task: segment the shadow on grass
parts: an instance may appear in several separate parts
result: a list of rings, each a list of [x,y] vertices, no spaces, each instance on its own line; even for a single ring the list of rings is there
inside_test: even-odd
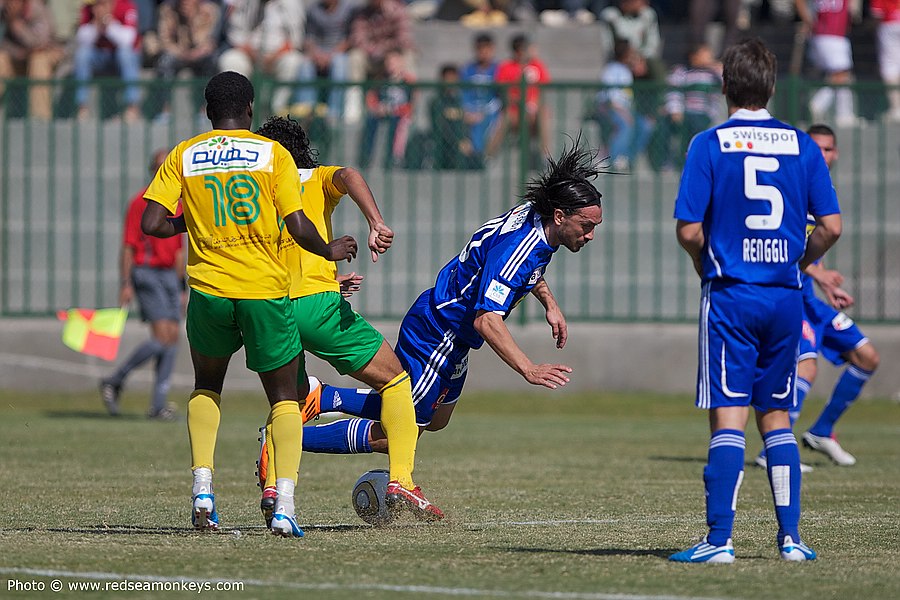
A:
[[[707,461],[707,457],[693,456],[661,456],[660,455],[647,457],[654,461],[672,462],[689,463],[701,463],[705,464]]]
[[[188,527],[174,526],[107,525],[96,525],[83,527],[50,527],[46,528],[30,527],[0,529],[1,533],[37,533],[42,532],[68,534],[82,534],[106,536],[133,535],[150,535],[181,536],[208,535],[235,535],[236,532],[262,535],[270,532],[264,525],[239,525],[231,527],[224,527],[214,532],[205,531],[199,532]],[[375,529],[371,526],[364,524],[305,525],[301,523],[301,528],[307,531],[336,532],[348,532]]]
[[[68,411],[62,410],[51,410],[43,412],[45,416],[50,418],[67,419],[79,419],[106,420],[111,422],[124,421],[147,420],[146,415],[136,414],[125,414],[113,417],[106,413],[101,411],[73,410]]]
[[[598,548],[576,549],[542,548],[512,547],[503,548],[499,547],[494,547],[497,549],[520,553],[531,553],[535,554],[550,553],[555,553],[572,554],[586,556],[652,556],[667,559],[672,554],[680,550],[679,548],[663,549],[645,549],[623,548]]]

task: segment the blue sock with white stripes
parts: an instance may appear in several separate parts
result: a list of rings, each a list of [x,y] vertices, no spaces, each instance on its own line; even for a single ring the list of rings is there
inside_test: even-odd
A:
[[[862,389],[873,373],[851,365],[843,373],[836,384],[831,397],[815,424],[809,430],[814,436],[830,437],[833,432],[834,425],[851,404],[858,398]]]
[[[706,496],[707,523],[710,529],[707,541],[710,545],[720,546],[725,545],[732,532],[738,492],[743,478],[743,468],[745,445],[744,432],[739,430],[723,429],[713,433],[709,444],[708,463],[704,470],[704,477]]]
[[[792,430],[801,413],[803,404],[811,388],[811,383],[807,380],[798,376],[796,386],[796,406],[788,412],[791,428]],[[766,457],[766,449],[764,445],[759,455],[764,458]]]
[[[373,421],[365,419],[343,419],[330,423],[313,426],[303,426],[303,452],[342,454],[372,453],[368,438]]]
[[[377,391],[365,388],[341,388],[329,385],[323,384],[321,395],[321,412],[328,412],[336,411],[373,420],[380,420],[382,397]]]
[[[798,529],[800,514],[800,501],[801,479],[799,451],[794,433],[789,429],[780,429],[769,432],[764,438],[768,461],[767,470],[773,495],[777,520],[779,524],[778,541],[780,546],[786,534],[790,535],[794,541],[800,540]]]

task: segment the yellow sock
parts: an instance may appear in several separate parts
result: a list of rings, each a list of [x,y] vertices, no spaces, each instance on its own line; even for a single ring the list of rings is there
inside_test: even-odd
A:
[[[391,480],[396,480],[404,487],[412,489],[414,485],[412,478],[418,434],[418,427],[415,421],[415,411],[412,399],[410,378],[407,372],[403,372],[393,379],[379,391],[382,398],[381,423],[387,437]]]
[[[302,417],[297,400],[282,400],[273,405],[271,411],[271,446],[273,453],[270,457],[269,465],[273,467],[279,478],[291,478],[296,485],[302,449]]]
[[[214,455],[220,418],[220,395],[209,390],[196,389],[190,396],[187,409],[187,419],[192,459],[192,469],[203,467],[213,470],[214,462]]]
[[[273,460],[274,452],[272,441],[272,411],[270,410],[265,429],[266,443],[266,448],[268,459],[265,482],[265,487],[275,487],[276,483],[276,472],[274,462]]]

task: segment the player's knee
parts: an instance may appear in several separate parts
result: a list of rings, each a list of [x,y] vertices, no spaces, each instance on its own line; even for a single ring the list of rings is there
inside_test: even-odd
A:
[[[872,372],[876,370],[880,363],[880,355],[871,343],[867,343],[858,350],[852,360],[853,364],[858,367],[867,371]]]
[[[817,376],[817,365],[815,360],[806,360],[799,363],[797,373],[799,378],[804,379],[812,385],[814,383]]]
[[[450,420],[435,420],[428,424],[425,428],[425,430],[433,432],[435,431],[439,431],[445,428]]]

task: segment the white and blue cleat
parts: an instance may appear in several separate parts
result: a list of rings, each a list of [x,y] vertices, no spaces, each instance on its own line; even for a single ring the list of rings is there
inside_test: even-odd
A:
[[[272,518],[271,526],[271,530],[274,535],[278,535],[284,537],[289,537],[300,538],[304,537],[304,533],[297,523],[295,517],[281,512],[275,512]]]
[[[669,561],[691,563],[708,563],[729,564],[734,562],[734,548],[730,537],[725,545],[717,546],[709,544],[705,536],[699,543],[683,551],[673,554],[669,557]]]
[[[214,494],[208,493],[202,493],[194,496],[192,510],[192,524],[195,529],[203,531],[206,530],[217,530],[219,526],[219,520],[215,505]]]
[[[781,558],[784,560],[798,562],[816,560],[817,556],[816,552],[802,542],[794,542],[791,536],[787,535],[784,539],[780,546]]]

